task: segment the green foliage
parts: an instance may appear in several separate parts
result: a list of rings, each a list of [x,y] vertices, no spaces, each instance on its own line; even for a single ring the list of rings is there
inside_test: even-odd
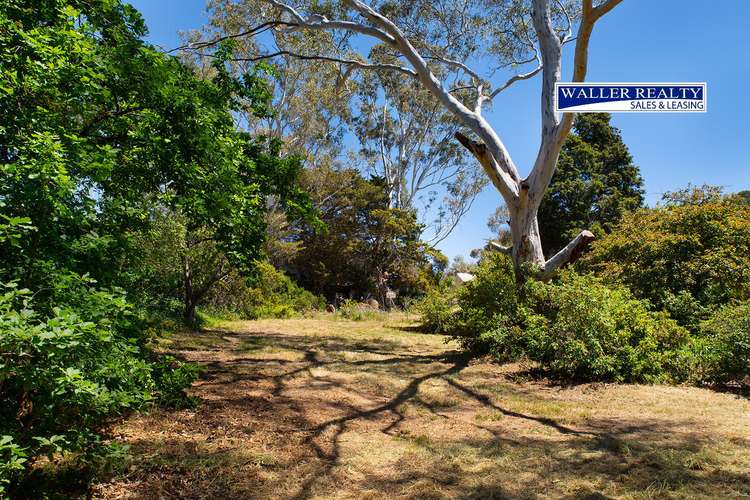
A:
[[[0,495],[5,495],[7,492],[7,488],[16,477],[20,475],[25,468],[25,464],[27,461],[27,452],[13,441],[13,436],[9,435],[0,435]]]
[[[169,408],[194,408],[199,402],[196,397],[187,395],[185,391],[199,377],[200,367],[195,364],[181,362],[172,356],[159,356],[151,363],[151,373],[155,387],[154,396],[161,406]]]
[[[432,333],[446,333],[449,331],[453,314],[455,310],[455,297],[453,292],[450,288],[449,280],[445,279],[437,286],[430,289],[424,296],[417,300],[412,304],[412,308],[420,314],[421,322],[423,329]]]
[[[725,306],[715,311],[711,317],[700,324],[699,333],[684,354],[686,377],[694,381],[704,383],[721,383],[734,382],[746,384],[750,382],[750,302],[744,302]]]
[[[550,375],[557,378],[583,380],[640,381],[652,382],[672,379],[677,352],[688,341],[688,333],[665,314],[650,311],[648,302],[636,299],[625,287],[610,287],[592,275],[579,275],[572,272],[563,273],[555,282],[545,283],[530,280],[522,284],[516,282],[511,260],[507,256],[495,254],[481,262],[476,271],[476,279],[466,284],[458,293],[459,309],[451,320],[451,333],[467,348],[477,353],[490,354],[502,361],[527,359],[535,362]]]
[[[677,350],[688,341],[689,333],[664,313],[651,311],[648,302],[635,299],[625,287],[610,287],[592,275],[580,275],[567,273],[556,283],[533,283],[533,315],[526,318],[523,340],[525,354],[556,377],[573,379],[642,382],[656,382],[670,379]]]
[[[319,167],[304,172],[302,183],[309,191],[327,229],[324,233],[303,223],[292,238],[300,242],[300,249],[288,267],[290,274],[305,288],[323,296],[333,303],[337,294],[361,298],[374,297],[382,304],[386,303],[385,295],[387,288],[398,291],[400,297],[420,295],[436,282],[440,267],[444,262],[440,255],[419,240],[421,230],[412,211],[389,208],[386,186],[382,179],[376,178],[368,180],[355,170],[335,170],[325,167]]]
[[[140,40],[146,29],[137,11],[114,0],[86,2],[58,0],[13,0],[0,7],[0,196],[1,280],[21,279],[20,285],[36,291],[50,288],[50,268],[62,268],[91,276],[104,286],[138,284],[144,277],[137,275],[139,255],[131,236],[147,226],[157,209],[184,217],[187,234],[210,239],[217,250],[237,269],[247,272],[262,252],[267,198],[272,195],[293,216],[311,216],[311,205],[295,180],[302,168],[299,157],[280,157],[281,142],[275,138],[253,137],[236,129],[232,112],[242,104],[255,114],[268,114],[270,94],[264,83],[265,65],[233,79],[225,69],[231,46],[221,47],[213,61],[213,79],[200,79],[176,58],[164,54]],[[5,230],[6,225],[15,228],[13,235]]]
[[[701,188],[671,197],[667,206],[626,214],[612,233],[593,243],[592,251],[581,261],[581,267],[595,272],[609,282],[626,285],[638,298],[648,299],[657,309],[665,309],[680,323],[695,332],[701,320],[705,319],[717,308],[733,300],[744,300],[750,297],[750,207],[738,197],[723,197],[711,190]]]
[[[215,286],[206,300],[207,306],[220,315],[227,316],[235,315],[244,319],[275,318],[288,318],[314,311],[321,310],[326,306],[323,298],[301,288],[285,274],[267,262],[257,262],[251,279],[247,279],[238,274],[231,274]]]
[[[475,279],[465,284],[457,293],[457,301],[459,308],[451,322],[450,331],[453,335],[458,337],[464,346],[476,352],[484,353],[496,348],[487,344],[481,334],[498,326],[519,324],[523,305],[523,289],[520,289],[515,277],[512,261],[508,256],[498,253],[491,253],[484,258],[474,271]]]
[[[258,263],[257,272],[250,283],[252,287],[248,290],[247,317],[252,318],[273,317],[278,318],[291,317],[299,314],[323,309],[325,305],[324,299],[298,286],[285,274],[268,263]]]
[[[185,400],[184,390],[197,376],[196,368],[173,360],[169,368],[153,362],[139,321],[120,290],[105,291],[93,289],[89,280],[70,276],[64,286],[54,294],[66,293],[68,300],[52,308],[48,316],[37,312],[30,290],[17,288],[14,283],[5,284],[0,302],[0,435],[10,436],[10,441],[4,438],[2,471],[18,475],[23,457],[54,456],[76,452],[86,459],[99,453],[101,438],[98,429],[106,418],[161,402],[172,405]],[[14,477],[6,476],[0,480],[8,483]]]
[[[541,237],[545,255],[552,255],[563,247],[583,230],[590,230],[598,237],[610,232],[623,214],[641,207],[643,203],[643,180],[618,130],[610,125],[610,115],[605,113],[585,113],[577,115],[572,133],[568,137],[561,151],[556,170],[540,206],[538,214]]]

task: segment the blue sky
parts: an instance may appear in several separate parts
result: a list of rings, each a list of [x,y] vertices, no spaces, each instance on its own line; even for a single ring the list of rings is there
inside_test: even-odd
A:
[[[750,0],[728,0],[715,3],[702,0],[626,0],[597,23],[591,42],[587,80],[603,82],[707,82],[707,113],[675,114],[625,113],[613,115],[613,124],[621,129],[623,137],[643,175],[649,204],[657,203],[663,192],[677,189],[690,183],[723,185],[729,192],[750,189],[750,135],[746,122],[750,75],[750,41],[747,36],[750,25]],[[537,152],[539,136],[539,78],[525,82],[520,82],[506,91],[485,114],[498,131],[522,173],[526,174]],[[178,31],[197,28],[206,23],[204,0],[130,0],[142,12],[149,27],[151,42],[169,49],[179,45]],[[449,256],[465,255],[492,236],[486,225],[487,218],[501,201],[499,194],[490,185],[479,196],[471,210],[452,234],[438,246]],[[563,81],[569,80],[572,55],[565,53]]]

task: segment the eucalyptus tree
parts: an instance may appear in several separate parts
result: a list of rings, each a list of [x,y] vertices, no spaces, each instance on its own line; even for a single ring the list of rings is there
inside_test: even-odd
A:
[[[384,178],[391,208],[414,210],[425,229],[421,237],[434,245],[446,237],[472,205],[474,199],[487,182],[478,165],[466,159],[471,156],[452,139],[460,125],[428,91],[385,71],[354,74],[346,68],[299,56],[305,53],[338,53],[347,40],[294,31],[277,31],[250,37],[236,36],[248,25],[261,24],[269,5],[265,0],[210,0],[211,21],[204,31],[191,36],[192,55],[212,57],[210,43],[204,44],[199,40],[232,40],[234,45],[234,69],[242,74],[271,51],[274,55],[275,113],[260,120],[250,118],[244,122],[256,130],[282,138],[293,153],[305,155],[311,165],[338,163],[358,163],[363,172]],[[350,150],[347,157],[342,140],[346,132],[353,132],[359,142],[359,151]],[[393,59],[393,54],[383,50],[378,56],[382,60]],[[268,49],[268,41],[273,41],[274,49]]]
[[[554,84],[561,79],[563,45],[575,43],[572,81],[584,81],[587,71],[588,49],[595,23],[622,0],[583,0],[579,3],[547,0],[509,0],[490,2],[483,0],[401,1],[384,0],[369,4],[356,0],[326,3],[269,0],[260,23],[245,27],[243,34],[249,36],[265,30],[275,36],[296,33],[328,37],[333,42],[324,54],[301,46],[299,52],[269,49],[264,55],[269,58],[282,54],[335,63],[345,77],[356,70],[394,71],[432,94],[465,130],[456,134],[456,139],[474,155],[508,207],[513,246],[497,248],[511,254],[517,271],[527,264],[537,268],[537,275],[543,278],[550,275],[593,238],[592,232],[584,230],[555,255],[545,260],[536,213],[555,169],[559,152],[573,124],[573,114],[556,115],[554,108]],[[526,176],[522,176],[507,147],[483,113],[484,109],[511,85],[541,74],[540,110],[541,114],[541,134],[538,153]],[[508,76],[507,70],[522,67],[522,72]],[[378,56],[384,52],[394,55],[386,61]]]
[[[286,152],[303,156],[310,165],[328,164],[335,160],[341,150],[345,127],[349,117],[348,103],[354,91],[350,86],[337,85],[342,71],[336,66],[294,57],[294,53],[303,50],[322,52],[338,51],[331,38],[298,32],[275,33],[273,37],[275,52],[271,65],[269,81],[273,96],[273,113],[261,116],[253,112],[251,101],[238,110],[239,124],[254,133],[270,136],[283,140]],[[203,67],[209,67],[216,55],[213,50],[217,39],[230,44],[233,56],[226,69],[237,76],[252,72],[257,63],[267,58],[268,37],[262,35],[263,29],[250,31],[257,36],[238,36],[248,24],[262,24],[262,20],[267,14],[267,4],[261,0],[248,0],[241,2],[229,0],[209,0],[207,6],[210,18],[207,26],[201,31],[188,34],[186,47],[194,49],[180,53]],[[200,41],[210,39],[210,44]]]
[[[388,71],[366,72],[360,80],[357,102],[358,108],[352,120],[360,145],[360,155],[364,158],[369,171],[385,180],[390,208],[414,210],[425,229],[421,237],[430,244],[437,244],[449,235],[470,208],[476,196],[487,185],[487,180],[476,162],[470,161],[469,155],[453,138],[461,126],[435,97],[423,88]]]

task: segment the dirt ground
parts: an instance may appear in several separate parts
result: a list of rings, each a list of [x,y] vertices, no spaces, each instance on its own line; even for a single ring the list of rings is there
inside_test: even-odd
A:
[[[356,322],[322,316],[310,319],[232,322],[203,332],[174,335],[166,343],[166,348],[206,368],[192,392],[204,401],[196,410],[162,411],[130,418],[113,430],[120,440],[130,445],[133,458],[124,476],[94,486],[94,498],[254,498],[729,498],[750,497],[750,400],[736,395],[686,387],[592,384],[564,387],[522,376],[521,367],[467,359],[445,337],[416,333],[406,316],[389,316],[379,320]]]

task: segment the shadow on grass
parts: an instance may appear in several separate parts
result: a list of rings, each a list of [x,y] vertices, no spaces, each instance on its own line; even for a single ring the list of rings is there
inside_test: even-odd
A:
[[[555,418],[511,409],[497,396],[489,396],[459,378],[471,359],[457,350],[436,354],[398,354],[398,344],[385,340],[363,340],[256,332],[243,334],[222,332],[207,332],[236,354],[227,360],[195,359],[206,367],[199,391],[206,401],[184,424],[201,429],[231,429],[249,442],[257,438],[263,446],[239,446],[223,449],[176,434],[157,441],[143,439],[131,442],[138,467],[122,480],[137,483],[136,496],[143,498],[169,497],[198,498],[305,498],[330,495],[339,487],[352,492],[376,492],[383,497],[406,495],[411,497],[498,498],[534,497],[544,492],[553,496],[577,498],[607,498],[597,485],[618,485],[614,489],[627,496],[647,492],[652,496],[689,493],[713,496],[731,493],[750,495],[750,477],[724,469],[709,449],[711,435],[674,431],[685,423],[634,417],[628,422],[588,419],[583,426],[574,426]],[[407,410],[411,407],[425,410],[448,427],[459,417],[419,396],[420,390],[429,381],[441,381],[467,403],[526,426],[542,435],[514,432],[511,428],[470,421],[475,431],[471,437],[403,437],[401,426],[420,417]],[[342,484],[338,471],[342,465],[342,436],[365,425],[397,440],[406,439],[416,451],[405,453],[389,470],[365,469]],[[353,380],[330,375],[362,373],[397,376],[401,387],[380,401]],[[310,401],[299,397],[299,385],[290,385],[301,377],[321,391],[335,390],[372,401],[364,407],[343,400],[318,398],[315,402],[326,411],[310,412]],[[256,352],[266,347],[294,354],[294,359],[252,356]],[[243,392],[243,388],[267,387],[267,396]],[[376,357],[352,360],[341,356],[342,351]],[[241,424],[227,415],[245,415],[248,420]]]

